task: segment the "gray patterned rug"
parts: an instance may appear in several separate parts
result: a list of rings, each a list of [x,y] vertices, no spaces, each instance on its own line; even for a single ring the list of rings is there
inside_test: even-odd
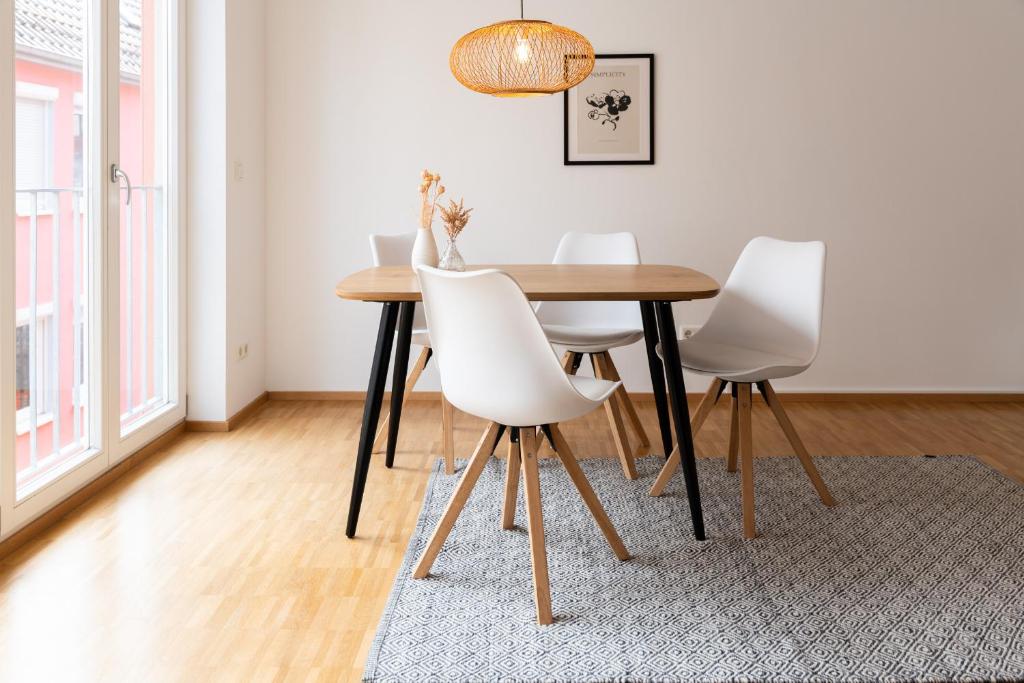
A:
[[[433,472],[422,512],[371,649],[364,675],[368,681],[462,680],[467,681],[871,681],[1024,680],[1024,488],[969,457],[841,457],[816,459],[840,506],[829,510],[819,504],[795,457],[756,460],[758,540],[742,541],[739,478],[725,472],[723,460],[698,461],[709,541],[695,542],[679,474],[660,500],[646,495],[661,460],[647,457],[638,462],[641,480],[627,482],[616,460],[586,460],[582,465],[634,559],[617,562],[557,460],[543,460],[540,468],[555,625],[536,626],[521,487],[516,531],[499,529],[504,461],[491,460],[427,580],[411,580],[410,573],[458,479]]]

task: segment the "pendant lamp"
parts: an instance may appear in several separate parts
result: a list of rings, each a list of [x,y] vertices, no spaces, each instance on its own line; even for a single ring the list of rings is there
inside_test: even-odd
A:
[[[477,92],[502,97],[523,97],[547,95],[566,90],[582,82],[592,71],[595,61],[594,51],[590,42],[582,35],[570,29],[546,21],[523,18],[523,9],[521,0],[521,18],[497,23],[474,30],[458,40],[451,51],[450,68],[456,79],[464,86]]]

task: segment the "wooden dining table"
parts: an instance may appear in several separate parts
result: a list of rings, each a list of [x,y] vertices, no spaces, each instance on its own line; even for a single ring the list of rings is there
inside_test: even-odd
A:
[[[637,301],[641,312],[647,356],[665,456],[672,452],[672,426],[674,422],[695,539],[705,540],[705,533],[688,408],[672,303],[716,297],[720,287],[713,278],[690,268],[668,265],[603,265],[504,264],[473,266],[468,269],[498,268],[514,277],[530,301]],[[393,374],[387,463],[393,462],[408,367],[414,309],[422,297],[416,275],[410,266],[379,266],[357,272],[338,282],[336,293],[341,299],[381,303],[381,314],[365,402],[345,536],[351,538],[355,535],[393,347],[396,353]]]

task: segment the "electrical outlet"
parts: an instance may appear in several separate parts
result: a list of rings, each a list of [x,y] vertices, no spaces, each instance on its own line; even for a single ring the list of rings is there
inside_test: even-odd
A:
[[[678,325],[678,338],[681,340],[685,340],[690,338],[700,329],[701,325]]]
[[[237,350],[237,360],[241,361],[247,357],[248,353],[248,344],[246,343],[239,346]]]

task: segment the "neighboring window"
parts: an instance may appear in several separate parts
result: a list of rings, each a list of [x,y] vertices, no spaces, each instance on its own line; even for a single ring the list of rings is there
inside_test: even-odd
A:
[[[78,346],[78,366],[75,371],[78,375],[73,378],[73,387],[72,391],[74,392],[73,403],[78,406],[83,405],[87,400],[85,376],[86,361],[85,334],[85,320],[79,322],[75,330],[76,342]]]
[[[27,324],[17,325],[16,332],[16,408],[19,412],[25,409],[29,408],[30,394],[29,358],[30,330]]]
[[[83,99],[81,93],[76,93],[74,99],[75,107],[73,117],[73,183],[75,188],[82,188],[84,177],[83,171],[84,167],[84,122]]]
[[[16,146],[15,153],[16,177],[16,210],[19,215],[31,215],[34,208],[41,212],[52,212],[56,202],[53,194],[46,193],[38,194],[38,206],[33,207],[33,194],[22,190],[35,190],[53,187],[53,146],[54,128],[53,103],[59,94],[56,88],[36,84],[18,82],[15,113]]]
[[[38,306],[36,321],[36,351],[34,360],[38,369],[36,380],[36,389],[38,400],[36,407],[38,426],[51,420],[53,411],[51,349],[54,342],[52,304]],[[28,309],[20,309],[18,313],[16,332],[16,417],[18,434],[29,431],[31,424],[31,367],[30,362],[31,334]]]

